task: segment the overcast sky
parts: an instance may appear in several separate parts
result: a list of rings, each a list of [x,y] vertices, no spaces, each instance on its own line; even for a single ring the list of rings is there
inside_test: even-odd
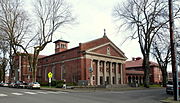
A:
[[[139,46],[137,41],[127,41],[125,44],[121,45],[125,38],[127,34],[124,30],[117,32],[117,27],[112,16],[113,8],[118,2],[120,3],[124,0],[70,0],[68,1],[72,6],[72,13],[76,16],[77,20],[76,20],[78,23],[74,25],[62,28],[56,32],[56,33],[53,39],[55,42],[55,40],[63,38],[63,40],[65,40],[70,41],[69,46],[69,48],[72,48],[78,46],[80,42],[81,43],[85,42],[102,37],[104,32],[103,29],[106,29],[106,33],[109,39],[119,47],[125,54],[129,59],[129,60],[133,57],[142,56],[140,51]],[[55,44],[51,43],[47,45],[47,47],[39,54],[46,55],[54,54],[54,45]],[[30,2],[27,2],[27,6],[30,5]]]

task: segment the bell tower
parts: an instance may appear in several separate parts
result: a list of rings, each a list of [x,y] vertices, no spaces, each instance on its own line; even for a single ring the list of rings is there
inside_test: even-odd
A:
[[[54,40],[55,46],[55,53],[57,53],[65,51],[68,49],[68,43],[70,42],[63,40],[56,40],[55,42]]]

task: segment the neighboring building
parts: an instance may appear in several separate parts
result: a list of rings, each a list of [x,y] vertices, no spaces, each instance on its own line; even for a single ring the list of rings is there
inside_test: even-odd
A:
[[[55,44],[55,54],[39,59],[38,68],[38,76],[40,80],[38,81],[43,82],[48,82],[48,78],[47,76],[48,72],[52,72],[53,74],[53,78],[51,79],[58,80],[64,80],[67,82],[73,82],[77,83],[81,81],[85,81],[89,83],[89,85],[101,85],[105,84],[105,80],[107,84],[124,84],[125,82],[125,73],[124,64],[126,59],[127,59],[123,52],[113,43],[110,41],[106,35],[102,36],[104,37],[84,43],[79,43],[79,46],[75,47],[76,48],[69,49],[67,48],[69,42],[62,40],[58,40],[54,42]]]
[[[136,57],[138,58],[133,58],[132,61],[126,61],[125,65],[126,71],[126,77],[127,83],[134,83],[143,84],[144,74],[144,70],[142,66],[143,60],[141,57]],[[162,81],[162,74],[157,63],[153,62],[150,61],[150,83],[161,83]]]
[[[169,81],[173,81],[173,77],[172,72],[168,72],[168,79]],[[180,72],[178,72],[179,82],[180,80]]]
[[[68,49],[68,43],[70,42],[63,40],[58,40],[54,42],[55,44],[55,54],[40,58],[38,61],[37,81],[40,82],[48,82],[48,73],[52,71],[53,75],[52,79],[55,80],[64,80],[67,82],[71,82],[78,83],[81,85],[97,85],[112,84],[110,85],[117,84],[122,84],[126,83],[125,76],[125,69],[124,65],[127,58],[124,54],[114,43],[110,41],[106,35],[105,33],[104,36],[101,38],[84,43],[79,43],[79,46],[78,46],[74,48]],[[19,80],[23,80],[27,82],[31,82],[31,75],[29,75],[30,70],[28,70],[28,64],[21,64],[22,68],[20,71]],[[20,60],[16,60],[17,62]]]
[[[13,69],[9,71],[9,81],[11,82],[18,81],[22,81],[31,82],[32,80],[32,70],[29,65],[28,59],[25,53],[18,53],[19,56],[13,56],[13,62],[14,60]],[[39,55],[39,58],[45,57],[43,55]]]

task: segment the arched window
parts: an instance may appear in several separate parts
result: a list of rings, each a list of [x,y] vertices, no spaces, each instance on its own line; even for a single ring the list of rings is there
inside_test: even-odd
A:
[[[52,73],[53,75],[52,80],[55,80],[55,74],[56,76],[55,71],[55,64],[52,68]]]

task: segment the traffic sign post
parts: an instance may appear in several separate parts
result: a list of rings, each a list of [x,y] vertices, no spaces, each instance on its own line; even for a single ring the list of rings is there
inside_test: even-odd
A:
[[[49,86],[51,89],[51,80],[53,75],[50,71],[48,74],[49,82]]]
[[[51,89],[51,78],[49,78],[49,86]]]
[[[50,71],[48,74],[48,78],[52,78],[53,75]]]

